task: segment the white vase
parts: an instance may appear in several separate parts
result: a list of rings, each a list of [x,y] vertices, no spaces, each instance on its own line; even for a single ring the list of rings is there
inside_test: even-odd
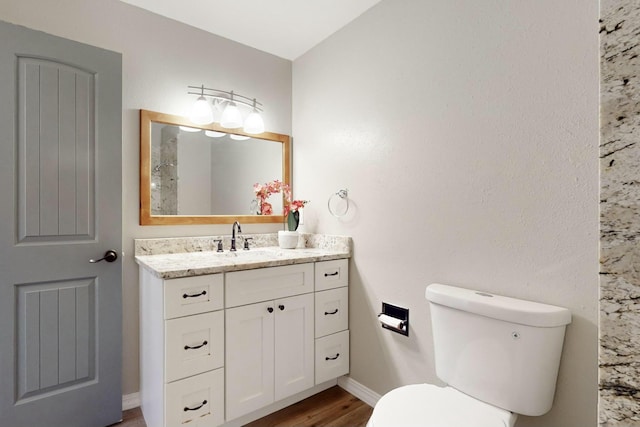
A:
[[[279,230],[278,233],[278,239],[279,247],[285,249],[292,249],[297,248],[299,235],[298,231],[289,231]]]

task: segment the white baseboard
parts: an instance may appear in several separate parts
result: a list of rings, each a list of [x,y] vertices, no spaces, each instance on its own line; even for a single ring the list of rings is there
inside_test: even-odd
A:
[[[338,378],[338,386],[339,386],[351,394],[358,398],[372,407],[376,406],[375,405],[382,396],[370,389],[353,379],[348,376],[343,376]]]
[[[122,398],[122,405],[123,411],[126,410],[132,409],[140,406],[141,404],[140,396],[139,392],[135,392],[127,395],[123,395]]]

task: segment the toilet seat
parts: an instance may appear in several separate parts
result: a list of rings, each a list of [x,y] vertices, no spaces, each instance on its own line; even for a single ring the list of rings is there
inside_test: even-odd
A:
[[[393,390],[383,396],[376,405],[369,421],[367,427],[456,427],[464,426],[485,427],[512,427],[518,415],[477,400],[451,387],[440,387],[428,384],[415,384],[401,387]]]

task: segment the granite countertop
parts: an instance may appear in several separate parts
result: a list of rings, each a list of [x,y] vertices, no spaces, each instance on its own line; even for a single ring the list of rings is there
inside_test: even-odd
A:
[[[350,244],[350,237],[307,235],[301,241],[301,246],[295,249],[282,249],[277,246],[260,246],[254,247],[247,251],[240,249],[235,252],[225,251],[220,253],[215,251],[207,242],[213,241],[213,237],[203,238],[148,239],[136,240],[136,262],[155,276],[164,279],[176,278],[277,266],[347,258],[351,257]],[[274,243],[270,238],[262,239],[258,235],[256,241],[262,244]]]

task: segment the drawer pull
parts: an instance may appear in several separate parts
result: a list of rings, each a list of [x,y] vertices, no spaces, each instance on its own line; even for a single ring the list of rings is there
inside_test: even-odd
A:
[[[324,277],[333,276],[337,276],[339,273],[340,272],[336,271],[332,273],[326,273],[325,272]]]
[[[337,314],[339,310],[338,309],[337,307],[335,310],[331,312],[326,312],[325,310],[324,315],[332,315]]]
[[[331,360],[335,360],[341,355],[338,353],[333,357],[325,357],[325,359],[326,361]]]
[[[190,294],[184,293],[183,296],[184,299],[189,298],[193,298],[201,296],[206,295],[206,290],[203,290],[202,292],[195,294]]]
[[[205,405],[207,404],[207,400],[203,400],[203,402],[198,406],[193,408],[185,407],[184,406],[184,410],[185,412],[190,411],[195,411],[200,409]]]
[[[198,349],[208,344],[208,343],[206,340],[202,342],[202,344],[195,346],[190,346],[186,345],[184,346],[184,350],[197,349]]]

